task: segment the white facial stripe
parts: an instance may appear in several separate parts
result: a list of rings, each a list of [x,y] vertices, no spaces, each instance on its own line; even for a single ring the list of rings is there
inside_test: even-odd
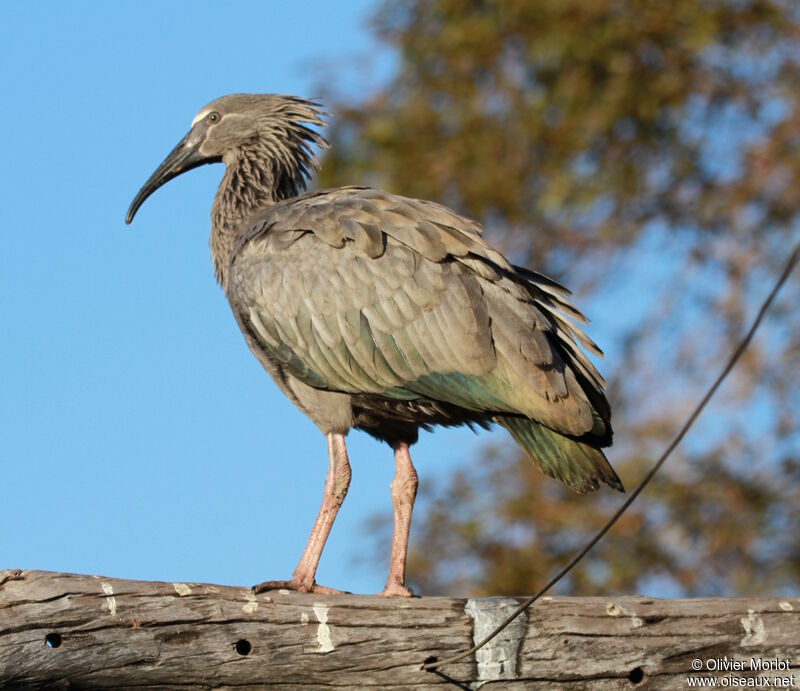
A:
[[[211,111],[211,109],[205,109],[196,115],[191,124],[193,128],[197,123],[208,115]]]

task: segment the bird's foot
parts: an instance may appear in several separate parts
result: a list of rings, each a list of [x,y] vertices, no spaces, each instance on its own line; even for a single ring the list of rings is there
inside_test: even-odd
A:
[[[413,597],[413,592],[407,587],[401,583],[393,582],[391,583],[387,583],[386,586],[380,595],[386,597]]]
[[[267,591],[284,589],[302,593],[310,593],[326,595],[348,594],[347,592],[323,586],[318,584],[314,581],[308,582],[298,579],[293,578],[289,580],[280,580],[266,581],[252,587],[253,594],[259,594]]]

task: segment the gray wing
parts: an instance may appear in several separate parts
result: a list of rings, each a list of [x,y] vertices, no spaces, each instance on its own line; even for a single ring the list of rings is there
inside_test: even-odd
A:
[[[227,295],[237,318],[254,337],[263,355],[312,388],[338,392],[376,394],[405,401],[424,396],[472,410],[524,415],[566,435],[603,434],[608,420],[603,410],[602,379],[574,341],[600,352],[566,316],[583,319],[566,301],[564,289],[543,276],[512,267],[482,239],[480,226],[439,205],[392,195],[368,188],[341,188],[308,194],[275,205],[256,219],[233,251]]]

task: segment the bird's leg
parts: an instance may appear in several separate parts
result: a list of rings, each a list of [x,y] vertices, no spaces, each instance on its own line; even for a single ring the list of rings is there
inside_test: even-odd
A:
[[[412,511],[418,484],[417,474],[411,460],[408,443],[399,442],[394,445],[395,465],[395,475],[390,487],[393,506],[394,522],[390,564],[386,585],[381,595],[410,597],[412,593],[404,584],[409,533]]]
[[[329,467],[326,477],[321,506],[304,551],[291,579],[287,581],[268,581],[254,587],[253,591],[257,593],[278,588],[286,588],[302,592],[311,592],[325,594],[334,594],[342,592],[317,585],[315,581],[315,573],[325,544],[339,509],[344,500],[350,483],[351,471],[347,455],[344,435],[337,433],[327,434],[329,459]]]

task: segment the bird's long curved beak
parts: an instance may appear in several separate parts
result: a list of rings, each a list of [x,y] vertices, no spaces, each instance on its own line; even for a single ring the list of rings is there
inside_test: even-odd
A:
[[[133,200],[127,212],[125,222],[130,224],[139,208],[150,195],[167,182],[180,174],[204,164],[218,162],[222,158],[205,156],[200,151],[200,147],[203,141],[203,137],[194,127],[178,144],[163,161],[142,187]]]

